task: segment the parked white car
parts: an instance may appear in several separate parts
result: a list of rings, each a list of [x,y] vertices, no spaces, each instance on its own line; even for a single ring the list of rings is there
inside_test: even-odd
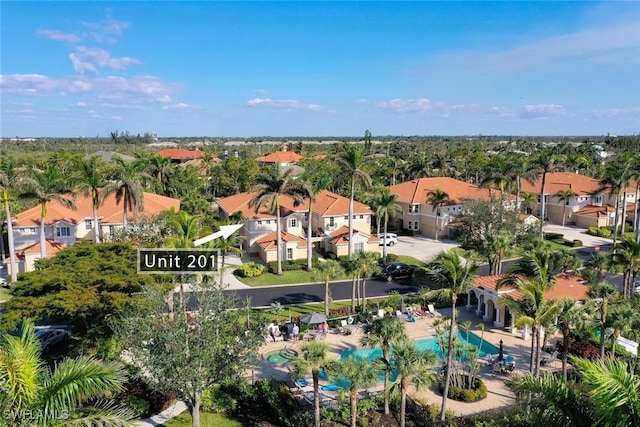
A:
[[[640,281],[635,281],[633,285],[633,287],[632,292],[637,295],[640,295]]]
[[[40,347],[42,352],[45,352],[52,347],[56,345],[69,339],[70,337],[70,332],[66,330],[62,329],[50,329],[40,329],[36,330],[36,336],[40,341]]]
[[[386,245],[391,246],[392,246],[398,243],[398,241],[397,234],[389,233],[386,234],[386,236],[383,232],[382,234],[378,234],[378,236],[377,237],[381,239],[379,245],[383,245],[386,241]]]

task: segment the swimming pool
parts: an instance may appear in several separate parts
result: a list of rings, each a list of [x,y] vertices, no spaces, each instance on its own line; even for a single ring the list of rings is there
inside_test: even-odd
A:
[[[272,350],[263,354],[263,358],[267,361],[273,364],[284,364],[289,362],[289,361],[298,357],[298,352],[295,350],[287,348],[283,348],[285,349],[280,349]]]

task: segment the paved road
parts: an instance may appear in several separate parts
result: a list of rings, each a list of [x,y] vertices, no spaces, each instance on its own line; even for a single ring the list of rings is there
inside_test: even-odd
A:
[[[232,290],[228,291],[237,295],[242,300],[250,296],[252,306],[257,307],[269,306],[274,302],[279,302],[283,305],[324,302],[324,284],[309,284],[307,285],[295,285]],[[368,298],[388,295],[392,290],[396,290],[401,294],[409,294],[417,292],[420,288],[418,284],[413,284],[408,280],[402,280],[391,282],[373,278],[366,281],[366,292]],[[350,299],[352,282],[348,281],[336,282],[329,284],[333,300],[343,300]],[[585,247],[575,250],[582,260],[588,260],[596,252],[594,247]],[[478,275],[488,275],[488,265],[481,265],[477,271]],[[620,286],[621,276],[608,276],[608,280]],[[503,263],[503,272],[514,261],[510,260]],[[600,250],[609,250],[611,245],[603,245]]]

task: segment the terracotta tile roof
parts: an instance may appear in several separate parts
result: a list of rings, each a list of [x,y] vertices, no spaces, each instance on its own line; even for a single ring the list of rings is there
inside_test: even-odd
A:
[[[24,259],[27,254],[41,254],[41,246],[39,242],[27,246],[20,249],[16,250],[15,254],[18,259]],[[50,257],[66,247],[66,244],[59,243],[49,239],[45,239],[45,243],[47,256]],[[7,263],[11,260],[7,257],[6,259]]]
[[[187,160],[200,158],[205,157],[206,153],[204,151],[197,149],[193,150],[182,148],[169,148],[161,150],[157,154],[157,155],[175,160]]]
[[[589,288],[582,283],[583,279],[575,275],[562,273],[555,276],[555,283],[545,294],[545,301],[549,301],[557,298],[568,297],[576,301],[586,301]],[[517,289],[508,286],[502,287],[497,291],[497,282],[506,275],[494,275],[492,276],[479,276],[474,280],[473,287],[480,287],[498,292],[499,295],[507,294],[514,299],[519,300],[523,299],[523,294]]]
[[[331,238],[331,243],[336,245],[347,244],[349,240],[349,227],[344,225],[339,228],[330,234]],[[381,241],[377,236],[370,235],[367,233],[361,232],[354,228],[353,230],[353,234],[361,234],[368,237],[368,243]]]
[[[601,183],[596,179],[575,173],[563,172],[553,172],[546,175],[545,190],[545,194],[554,194],[561,190],[565,190],[570,188],[578,195],[586,196],[587,195],[597,194]],[[522,180],[522,192],[540,194],[542,183],[540,177],[536,183],[532,184],[525,180]]]
[[[434,178],[421,178],[405,182],[391,187],[392,193],[398,194],[398,201],[403,203],[416,204],[427,204],[428,192],[439,189],[447,193],[452,205],[462,204],[468,200],[491,200],[491,194],[497,197],[500,191],[496,190],[489,191],[489,189],[481,187],[452,178],[442,177]],[[509,199],[514,197],[511,195],[504,195]]]
[[[325,154],[317,154],[313,156],[313,159],[316,160],[321,160],[326,158],[328,156]]]
[[[255,242],[265,250],[276,249],[277,245],[277,236],[276,232],[271,232],[262,237]],[[298,248],[302,248],[306,247],[306,240],[303,238],[289,233],[285,231],[281,231],[281,238],[283,242],[298,242]]]
[[[256,161],[264,163],[294,163],[300,161],[302,158],[302,156],[292,151],[278,151],[267,155],[256,158]]]
[[[531,214],[526,214],[522,213],[518,215],[518,219],[521,221],[524,221],[528,219],[533,218],[538,221],[539,221],[538,217],[535,216]]]
[[[587,205],[578,210],[574,215],[588,216],[597,218],[604,217],[608,217],[610,214],[615,212],[615,208],[611,206],[607,205],[605,206]]]
[[[92,201],[89,196],[79,196],[76,202],[76,210],[65,207],[57,201],[52,201],[47,203],[47,214],[45,220],[45,224],[49,225],[59,221],[66,221],[75,224],[77,224],[84,220],[93,218]],[[159,214],[162,211],[167,210],[172,208],[179,209],[180,205],[180,200],[151,193],[143,192],[143,204],[144,208],[143,212],[135,213],[130,210],[130,219],[140,216],[151,216]],[[101,224],[122,224],[123,202],[116,204],[115,194],[111,194],[98,209],[98,214]],[[41,208],[39,205],[15,215],[14,226],[21,227],[28,227],[39,226],[40,222]]]
[[[269,213],[266,207],[261,207],[257,214],[254,208],[249,207],[249,202],[254,198],[257,193],[248,193],[244,192],[217,200],[218,205],[229,215],[241,211],[245,219],[275,218],[274,214]],[[319,193],[313,206],[313,211],[322,216],[329,216],[348,215],[348,211],[349,199],[326,190]],[[308,209],[308,200],[304,200],[300,205],[294,207],[294,202],[292,198],[287,196],[282,196],[280,200],[281,209],[288,213],[297,212],[306,212]],[[359,202],[354,201],[354,214],[373,214],[369,206]]]

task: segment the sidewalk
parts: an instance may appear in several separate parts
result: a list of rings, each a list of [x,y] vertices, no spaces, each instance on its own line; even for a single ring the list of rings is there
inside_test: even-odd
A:
[[[177,401],[167,409],[159,414],[155,415],[151,417],[135,421],[135,425],[139,427],[154,427],[158,426],[175,417],[188,409],[185,403],[181,401]]]

